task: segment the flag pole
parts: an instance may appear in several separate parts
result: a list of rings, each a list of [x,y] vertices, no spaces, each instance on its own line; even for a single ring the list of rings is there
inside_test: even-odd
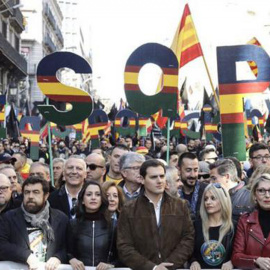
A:
[[[54,185],[53,168],[53,164],[52,151],[52,145],[51,132],[51,128],[50,121],[48,121],[48,135],[49,145],[49,149],[50,165],[50,177],[52,185],[53,187]],[[50,99],[46,98],[46,105],[49,105],[49,100]]]
[[[219,110],[220,108],[220,106],[218,98],[216,94],[216,92],[214,88],[214,87],[210,74],[208,67],[208,66],[205,59],[204,54],[202,55],[204,63],[207,73],[209,79],[213,94],[214,94],[214,97],[218,107]]]
[[[169,149],[170,143],[170,117],[168,117],[167,124],[167,145],[166,160],[166,161],[169,166],[169,151],[170,147]]]

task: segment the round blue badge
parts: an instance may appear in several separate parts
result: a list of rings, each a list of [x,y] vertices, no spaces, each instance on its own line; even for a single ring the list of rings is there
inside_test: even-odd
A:
[[[224,247],[221,242],[219,245],[217,240],[211,240],[209,241],[204,243],[201,247],[201,253],[202,257],[205,262],[206,263],[211,266],[216,266],[222,263],[225,258],[225,254],[226,252]]]

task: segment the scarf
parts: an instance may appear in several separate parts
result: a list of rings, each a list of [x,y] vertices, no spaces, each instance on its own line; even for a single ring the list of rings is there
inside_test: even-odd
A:
[[[30,223],[33,227],[37,227],[41,229],[43,233],[46,243],[51,242],[49,241],[53,242],[55,238],[54,237],[54,232],[49,222],[49,208],[50,206],[48,200],[43,210],[36,214],[32,214],[26,211],[23,205],[24,204],[21,204],[21,208],[23,212],[24,217],[26,221],[26,222]]]

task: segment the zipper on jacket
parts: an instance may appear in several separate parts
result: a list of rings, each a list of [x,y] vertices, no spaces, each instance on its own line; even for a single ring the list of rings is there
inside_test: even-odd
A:
[[[93,266],[92,264],[93,267],[95,263],[94,262],[94,252],[95,238],[95,221],[93,221],[92,228],[92,262]]]
[[[252,233],[249,233],[251,237],[252,237],[256,240],[263,245],[266,244],[264,242]]]

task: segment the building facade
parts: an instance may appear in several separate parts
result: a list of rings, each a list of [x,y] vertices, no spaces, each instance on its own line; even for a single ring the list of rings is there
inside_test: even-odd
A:
[[[27,75],[27,63],[25,58],[20,54],[21,40],[21,35],[24,30],[24,23],[23,16],[21,12],[19,7],[21,6],[20,1],[16,0],[0,0],[0,94],[7,94],[7,99],[9,103],[13,102],[15,105],[19,106],[24,100],[20,98],[24,94],[24,90],[22,86],[25,79]]]
[[[35,101],[43,101],[44,97],[37,84],[36,77],[36,72],[38,64],[43,57],[56,51],[60,51],[64,45],[64,39],[61,31],[63,16],[59,6],[56,0],[22,0],[23,6],[22,12],[26,22],[24,33],[22,35],[22,52],[27,60],[28,66],[28,77],[26,83],[29,93],[29,103],[31,104]]]

